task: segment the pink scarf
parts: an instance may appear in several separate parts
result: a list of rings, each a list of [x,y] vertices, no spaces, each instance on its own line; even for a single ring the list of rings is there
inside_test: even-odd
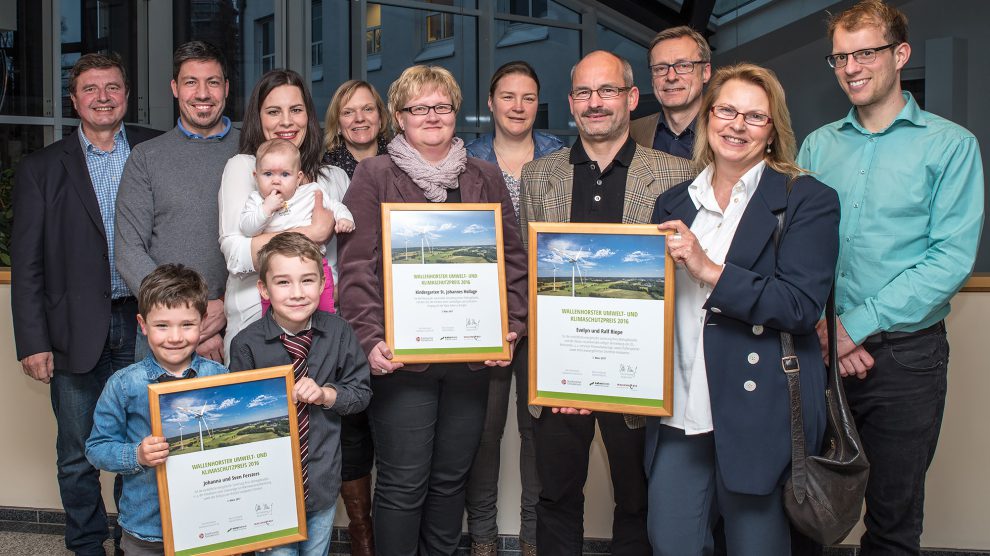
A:
[[[458,177],[466,169],[466,150],[463,142],[460,138],[454,137],[449,151],[446,157],[435,165],[428,162],[408,143],[403,135],[399,134],[386,147],[393,162],[408,175],[417,186],[422,189],[426,198],[431,202],[444,202],[447,197],[447,190],[459,188]]]

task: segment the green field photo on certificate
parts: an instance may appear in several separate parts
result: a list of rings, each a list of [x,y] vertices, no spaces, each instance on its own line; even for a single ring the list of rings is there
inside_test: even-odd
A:
[[[666,247],[667,233],[651,224],[530,222],[528,227],[529,309],[529,404],[661,417],[671,415],[673,382],[673,351],[675,268]]]
[[[440,213],[433,211],[397,211],[392,214],[391,229],[392,264],[441,264],[498,263],[497,252],[494,213],[490,211],[463,211],[453,210]]]
[[[290,426],[286,400],[285,381],[279,378],[232,384],[199,390],[160,395],[160,404],[163,432],[170,446],[170,456],[173,456],[289,436]]]
[[[664,300],[664,236],[650,235],[559,233],[542,233],[538,235],[537,256],[538,265],[536,295],[629,299]]]

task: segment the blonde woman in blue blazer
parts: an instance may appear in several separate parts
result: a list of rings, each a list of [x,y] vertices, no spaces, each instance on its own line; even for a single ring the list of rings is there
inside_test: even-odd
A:
[[[668,238],[668,249],[677,266],[673,417],[651,419],[647,426],[646,469],[649,481],[649,532],[655,555],[697,556],[712,553],[712,528],[720,516],[724,521],[728,555],[790,555],[789,527],[780,492],[791,462],[789,395],[781,363],[780,330],[792,333],[801,366],[801,390],[808,454],[818,454],[825,425],[824,393],[826,376],[815,326],[821,316],[831,285],[838,252],[839,203],[835,191],[809,176],[803,176],[794,162],[796,147],[782,88],[772,71],[747,63],[720,69],[710,82],[698,120],[694,162],[703,169],[698,177],[673,188],[658,198],[652,221],[676,233]],[[779,213],[784,213],[784,225],[778,249],[773,241]]]

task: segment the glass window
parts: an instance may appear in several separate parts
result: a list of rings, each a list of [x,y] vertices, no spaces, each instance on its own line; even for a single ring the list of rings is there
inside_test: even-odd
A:
[[[632,119],[656,112],[661,108],[652,90],[652,78],[648,67],[648,57],[647,48],[604,26],[597,25],[597,43],[599,48],[613,53],[624,58],[632,65],[634,72],[634,82],[640,93],[639,105],[632,115]]]
[[[188,0],[172,3],[174,47],[190,40],[202,40],[217,46],[223,53],[226,59],[230,90],[227,101],[225,114],[235,121],[241,121],[247,97],[260,75],[275,66],[275,27],[278,22],[274,19],[274,0],[257,0],[233,2],[229,0]]]
[[[258,55],[260,73],[262,74],[273,69],[275,65],[274,24],[274,16],[270,16],[259,19],[256,24],[257,31],[256,38],[258,42]]]
[[[311,91],[316,109],[316,116],[322,122],[328,105],[338,86],[351,77],[350,41],[352,34],[350,27],[351,9],[357,9],[353,2],[313,0],[313,23],[312,37],[322,38],[322,65],[318,72],[314,66],[311,73]],[[320,4],[321,18],[316,19],[316,4]],[[360,33],[360,29],[353,31]],[[315,29],[319,26],[320,30]]]
[[[539,103],[534,123],[534,128],[536,129],[545,130],[549,128],[549,112],[548,103]]]
[[[535,69],[540,80],[540,108],[535,126],[539,129],[548,129],[552,132],[561,135],[576,133],[571,118],[567,95],[570,89],[570,70],[573,64],[580,59],[580,32],[573,30],[541,26],[527,25],[528,29],[534,33],[539,33],[545,38],[537,42],[529,41],[507,44],[500,41],[494,53],[494,69],[513,60],[525,60]],[[484,106],[485,123],[491,119],[486,106]]]
[[[61,3],[61,78],[62,116],[72,118],[76,117],[68,91],[69,74],[72,66],[82,54],[97,52],[107,54],[114,52],[121,56],[131,84],[131,89],[143,89],[134,80],[138,73],[136,22],[137,15],[134,3],[116,2],[105,0],[90,1],[82,0],[66,0]],[[137,122],[138,101],[141,92],[132,95],[124,121]]]
[[[16,23],[8,28],[0,28],[0,115],[35,116],[52,115],[45,114],[44,71],[45,63],[43,50],[38,43],[38,37],[43,36],[42,3],[35,0],[18,0],[16,8]]]
[[[454,14],[439,12],[429,12],[426,17],[426,43],[452,38],[454,33]],[[453,0],[429,0],[430,4],[453,5]]]
[[[5,145],[0,151],[0,266],[9,267],[10,263],[9,247],[12,218],[12,202],[11,197],[16,166],[24,156],[43,147],[45,143],[44,136],[45,127],[39,126],[8,125],[0,124],[0,144]]]
[[[35,126],[0,124],[0,143],[6,147],[0,150],[0,172],[5,172],[16,167],[22,158],[35,151],[45,147],[45,126]],[[75,129],[69,127],[70,132]]]
[[[315,1],[312,3],[311,18],[311,36],[312,40],[311,47],[311,66],[314,80],[322,79],[323,59],[323,5],[322,1]]]
[[[516,15],[535,17],[547,17],[547,0],[509,0],[509,13]]]
[[[383,4],[380,8],[380,27],[389,29],[388,41],[382,41],[379,59],[381,64],[380,71],[368,71],[367,78],[383,96],[392,82],[408,67],[418,64],[429,64],[443,66],[452,72],[461,87],[464,100],[458,114],[458,126],[477,126],[479,99],[487,99],[486,95],[478,90],[478,52],[477,22],[476,17],[448,14],[454,32],[450,40],[425,44],[419,29],[409,23],[413,21],[421,21],[433,12]],[[450,0],[442,3],[451,4]]]
[[[381,15],[381,6],[378,4],[368,4],[366,14],[366,53],[369,55],[380,54],[382,46],[381,41],[382,36]]]
[[[552,0],[496,0],[497,16],[513,15],[529,17],[541,18],[556,22],[574,24],[580,23],[581,17],[579,13],[564,6]]]

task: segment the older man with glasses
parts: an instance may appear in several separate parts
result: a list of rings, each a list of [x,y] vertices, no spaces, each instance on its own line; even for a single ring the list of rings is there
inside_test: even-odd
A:
[[[661,106],[661,111],[632,121],[630,125],[630,135],[637,144],[690,160],[693,154],[695,121],[701,106],[703,89],[711,76],[711,50],[705,38],[689,26],[678,26],[660,32],[653,38],[649,51],[648,60],[654,94]]]
[[[606,51],[588,53],[573,69],[569,104],[580,136],[572,149],[565,148],[524,165],[521,176],[520,223],[525,243],[529,221],[563,222],[649,223],[655,198],[672,186],[694,176],[688,161],[639,146],[629,136],[629,113],[637,106],[639,91],[634,85],[630,63]],[[534,411],[534,430],[538,476],[542,485],[537,510],[537,551],[542,556],[582,554],[584,494],[589,462],[589,451],[597,422],[607,451],[615,501],[611,553],[616,556],[648,556],[651,552],[646,532],[646,511],[647,507],[642,420],[624,419],[624,415],[555,407],[550,411]]]
[[[925,477],[936,448],[946,396],[948,349],[944,320],[950,311],[949,302],[972,270],[982,226],[984,178],[979,146],[972,132],[920,108],[910,93],[901,90],[900,75],[911,54],[905,14],[879,0],[865,0],[830,19],[828,28],[833,51],[825,58],[853,106],[847,116],[812,133],[804,142],[797,162],[839,192],[842,209],[836,288],[838,348],[848,399],[872,468],[866,494],[866,514],[860,554],[920,554]],[[826,339],[824,324],[818,327],[824,351]]]

